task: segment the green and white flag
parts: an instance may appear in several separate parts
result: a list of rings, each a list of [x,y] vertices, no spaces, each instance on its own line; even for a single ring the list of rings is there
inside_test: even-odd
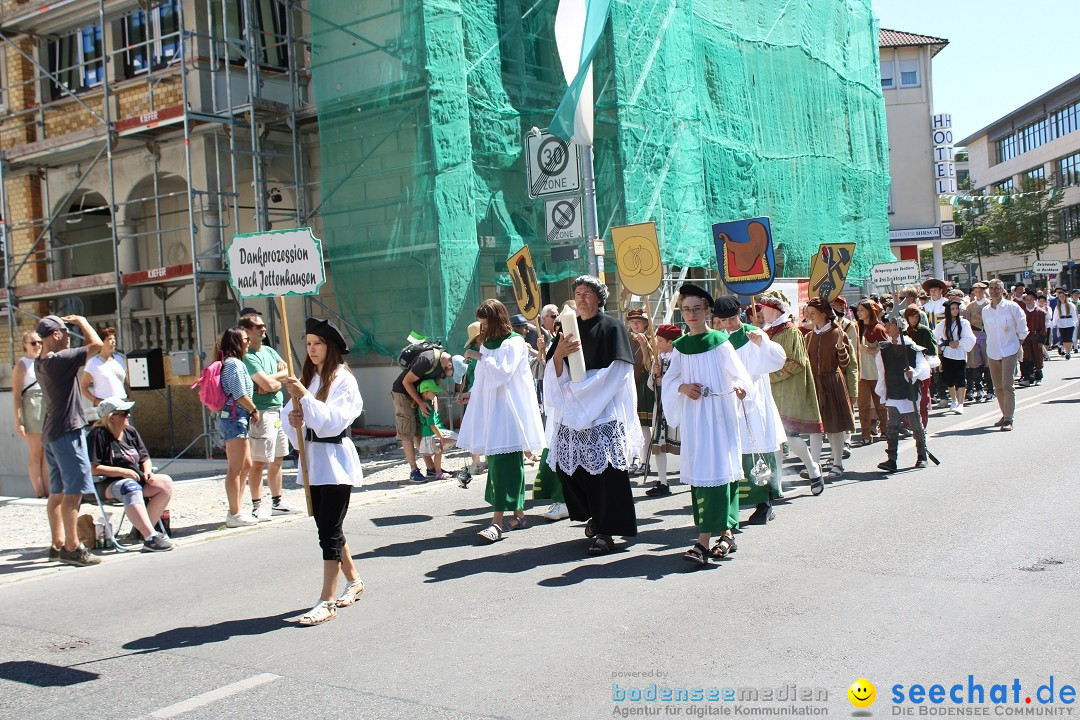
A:
[[[429,339],[428,337],[419,333],[415,331],[411,331],[408,337],[407,341],[410,345],[419,343],[425,341]]]
[[[591,64],[600,41],[612,6],[612,0],[560,0],[555,22],[556,41],[568,88],[556,112],[549,129],[551,133],[567,141],[572,141],[579,145],[593,146],[593,76]]]

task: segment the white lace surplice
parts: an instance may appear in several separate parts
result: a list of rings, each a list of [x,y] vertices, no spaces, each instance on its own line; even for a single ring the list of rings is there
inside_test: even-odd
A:
[[[754,383],[756,394],[755,405],[741,404],[740,411],[745,413],[745,420],[739,424],[744,453],[770,453],[778,449],[786,439],[782,421],[772,395],[769,373],[782,369],[786,361],[786,352],[781,345],[765,337],[760,347],[749,341],[736,351]],[[753,432],[748,432],[747,424]]]
[[[671,364],[663,379],[662,398],[666,418],[669,424],[679,428],[681,444],[680,463],[680,481],[685,484],[700,487],[716,487],[739,481],[743,476],[740,424],[744,423],[737,407],[738,400],[733,391],[736,386],[747,391],[744,402],[749,409],[757,405],[755,384],[730,343],[725,342],[703,353],[684,354],[674,349]],[[714,393],[694,401],[678,391],[681,384],[699,383]]]
[[[585,379],[578,383],[571,382],[568,365],[560,377],[556,375],[553,361],[549,361],[544,377],[544,401],[548,416],[547,437],[549,450],[548,465],[553,470],[559,469],[569,475],[581,467],[591,474],[601,474],[608,466],[627,471],[634,453],[644,444],[636,409],[637,403],[632,364],[615,360],[608,368],[587,371]]]
[[[544,430],[529,365],[529,354],[524,338],[512,336],[495,349],[481,348],[481,358],[477,363],[467,411],[464,415],[457,440],[457,446],[476,454],[495,455],[527,450],[538,452],[545,447]]]

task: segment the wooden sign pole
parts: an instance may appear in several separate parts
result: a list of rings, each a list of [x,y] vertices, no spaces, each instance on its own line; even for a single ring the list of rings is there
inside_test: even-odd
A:
[[[299,459],[299,466],[304,488],[307,514],[313,516],[313,509],[307,467],[307,463],[304,438],[304,427],[300,426],[297,430],[297,448]],[[282,322],[285,357],[289,376],[297,377],[294,368],[285,301],[284,296],[277,296],[278,307]],[[298,402],[293,399],[294,405]]]

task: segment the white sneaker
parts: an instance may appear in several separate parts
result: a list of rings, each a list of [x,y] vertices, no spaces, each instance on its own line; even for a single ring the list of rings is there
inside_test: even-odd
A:
[[[227,514],[226,519],[226,527],[231,528],[243,527],[255,525],[259,522],[256,518],[249,513],[243,512],[236,515]]]
[[[953,410],[954,414],[959,415],[963,415],[964,411],[963,406],[958,404],[957,407],[953,408]]]
[[[282,502],[272,505],[272,515],[277,515],[296,514],[300,512],[300,509],[294,506],[288,504],[283,501]]]
[[[569,518],[567,507],[564,503],[553,503],[542,516],[551,521],[556,521]]]
[[[956,410],[958,405],[957,401],[953,400],[951,400],[950,399],[948,408],[951,412]]]
[[[253,511],[249,514],[259,522],[270,522],[272,518],[269,510],[264,503],[259,509],[258,512]]]

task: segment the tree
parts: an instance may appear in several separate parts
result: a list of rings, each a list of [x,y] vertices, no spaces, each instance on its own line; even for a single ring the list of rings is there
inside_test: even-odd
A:
[[[1052,176],[1049,181],[1041,178],[1024,178],[1019,194],[1009,197],[994,206],[988,225],[996,240],[1006,251],[1019,255],[1035,255],[1036,259],[1041,259],[1041,253],[1054,244],[1062,240],[1062,223],[1060,212],[1064,197],[1055,187]]]
[[[990,257],[1001,253],[1002,249],[990,227],[992,216],[991,202],[992,198],[977,196],[973,199],[969,196],[958,196],[955,202],[953,213],[954,220],[962,229],[962,238],[943,247],[943,256],[946,261],[962,263],[966,266],[974,259],[978,265],[978,276],[984,278],[982,263],[984,257]],[[971,180],[965,180],[959,189],[964,192],[971,192]]]

